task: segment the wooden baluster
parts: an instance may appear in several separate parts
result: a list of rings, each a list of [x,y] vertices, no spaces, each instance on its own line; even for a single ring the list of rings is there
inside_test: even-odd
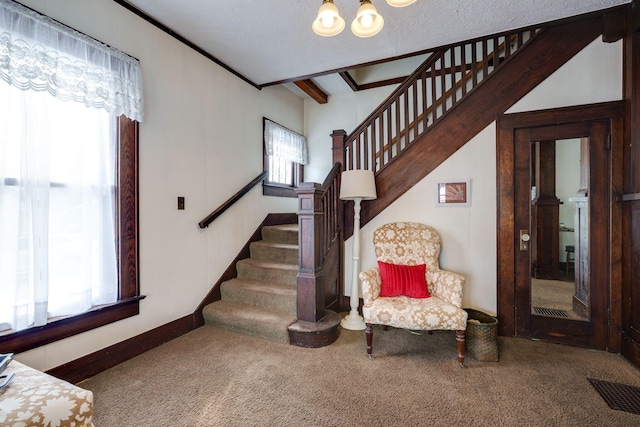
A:
[[[446,86],[446,80],[445,75],[446,77],[445,62],[445,56],[443,55],[439,60],[440,65],[440,69],[441,97],[440,96],[441,102],[442,113],[443,115],[447,112]]]
[[[380,154],[378,166],[377,171],[379,171],[383,168],[384,164],[385,146],[384,133],[385,135],[384,116],[384,112],[382,112],[379,117],[379,154]]]
[[[418,137],[418,83],[421,81],[418,78],[413,85],[413,114],[412,118],[411,123],[413,123],[413,140],[415,141]]]
[[[455,74],[456,76],[455,57],[455,46],[447,50],[449,55],[450,63],[450,70],[448,74],[450,83],[451,86],[449,90],[451,94],[451,105],[452,109],[457,103],[456,82]]]
[[[375,173],[378,167],[376,163],[377,154],[378,150],[377,146],[376,123],[379,127],[379,117],[374,119],[372,123],[371,136],[371,150],[369,155],[371,160],[371,170]]]
[[[517,38],[517,47],[518,49],[523,45],[524,41],[524,32],[519,32]]]
[[[436,80],[435,61],[431,67],[431,85],[432,89],[431,94],[431,104],[430,106],[432,110],[433,118],[432,125],[437,121],[437,89]]]
[[[369,169],[369,155],[368,157],[369,149],[369,140],[368,136],[370,131],[370,126],[367,126],[363,132],[363,142],[361,155],[363,163],[363,169]]]
[[[483,63],[482,69],[483,71],[482,76],[482,80],[484,80],[488,74],[488,55],[487,40],[483,38],[482,43],[482,52],[481,50],[482,58],[482,65]]]
[[[361,169],[361,150],[362,138],[363,132],[360,132],[356,137],[354,147],[353,154],[352,154],[354,158],[354,169]]]
[[[396,133],[395,131],[396,136],[395,141],[396,155],[399,155],[401,151],[401,146],[400,133],[401,129],[400,120],[400,99],[398,99],[395,103],[395,113]]]
[[[510,58],[511,54],[511,44],[512,36],[509,34],[505,36],[504,40],[504,44],[505,60],[507,60]]]
[[[427,131],[428,125],[428,102],[427,95],[428,97],[427,90],[427,73],[425,72],[421,74],[422,84],[422,108],[423,130],[422,134]]]
[[[403,149],[407,148],[409,144],[410,131],[409,126],[410,122],[409,107],[409,88],[406,88],[404,92],[404,100],[403,104],[404,114],[404,123],[403,128],[399,135],[404,135],[404,140]]]
[[[467,45],[463,45],[461,49],[461,96],[463,97],[466,95],[467,91],[467,70],[466,51]]]
[[[386,119],[387,127],[387,164],[393,157],[393,148],[392,129],[392,125],[391,104],[387,110],[387,121]]]
[[[472,47],[471,52],[471,65],[472,87],[475,88],[478,84],[478,42],[474,42],[471,46]]]

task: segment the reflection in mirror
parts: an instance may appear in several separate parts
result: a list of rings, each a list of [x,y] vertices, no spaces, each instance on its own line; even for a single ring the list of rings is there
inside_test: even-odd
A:
[[[531,218],[532,237],[531,242],[532,269],[531,288],[531,314],[535,315],[577,320],[588,320],[589,309],[588,264],[587,242],[588,218],[588,138],[537,141],[532,143]]]

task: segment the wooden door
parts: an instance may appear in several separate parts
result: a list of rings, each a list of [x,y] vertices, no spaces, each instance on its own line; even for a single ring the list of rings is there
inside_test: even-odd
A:
[[[527,337],[591,348],[616,350],[619,346],[619,334],[617,328],[621,315],[619,303],[620,287],[620,257],[619,243],[620,227],[618,203],[614,198],[619,182],[613,178],[614,167],[621,144],[621,138],[611,138],[612,127],[616,128],[615,135],[620,136],[621,120],[611,120],[622,114],[622,103],[607,103],[592,106],[576,107],[502,116],[498,123],[498,314],[501,335]],[[589,172],[587,189],[588,209],[588,222],[585,228],[577,231],[581,260],[576,259],[574,268],[584,265],[576,274],[575,292],[571,316],[565,319],[547,311],[538,312],[532,303],[532,284],[536,279],[536,264],[532,255],[532,245],[540,244],[541,239],[525,242],[522,237],[530,236],[535,225],[537,233],[558,234],[559,228],[557,223],[543,229],[539,221],[544,220],[537,212],[539,205],[547,209],[569,201],[549,203],[553,196],[538,203],[533,187],[540,182],[534,170],[540,159],[532,158],[542,151],[531,148],[543,141],[558,145],[572,139],[587,141],[588,155],[583,158]],[[579,289],[588,291],[586,307],[578,304]],[[535,247],[538,259],[541,251],[557,252],[557,248],[545,248]],[[547,214],[544,218],[557,218],[557,214]],[[579,312],[582,307],[582,316],[572,316]],[[576,183],[576,197],[580,193]],[[616,317],[612,323],[610,313]]]

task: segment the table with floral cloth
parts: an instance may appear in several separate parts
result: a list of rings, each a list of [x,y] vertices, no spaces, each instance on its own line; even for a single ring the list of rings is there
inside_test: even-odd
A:
[[[13,360],[2,374],[15,373],[13,379],[7,386],[0,390],[0,426],[15,427],[40,426],[53,427],[92,427],[93,401],[93,393],[69,383],[39,371]]]

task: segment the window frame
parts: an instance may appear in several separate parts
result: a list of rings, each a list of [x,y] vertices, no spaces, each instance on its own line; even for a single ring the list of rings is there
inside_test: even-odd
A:
[[[145,298],[140,295],[139,282],[138,209],[138,122],[121,115],[117,120],[117,128],[118,148],[116,164],[116,241],[118,276],[118,299],[115,303],[94,307],[86,312],[72,316],[50,319],[46,325],[28,328],[24,330],[0,335],[0,346],[4,352],[20,353],[139,314],[139,301]]]
[[[263,195],[281,197],[289,197],[298,198],[297,194],[295,190],[304,180],[304,165],[295,162],[291,162],[292,184],[286,184],[268,181],[268,173],[263,182]],[[277,124],[278,123],[263,116],[263,171],[269,172],[269,155],[267,154],[266,143],[264,136],[264,132],[267,120]],[[278,124],[278,126],[284,127]]]

